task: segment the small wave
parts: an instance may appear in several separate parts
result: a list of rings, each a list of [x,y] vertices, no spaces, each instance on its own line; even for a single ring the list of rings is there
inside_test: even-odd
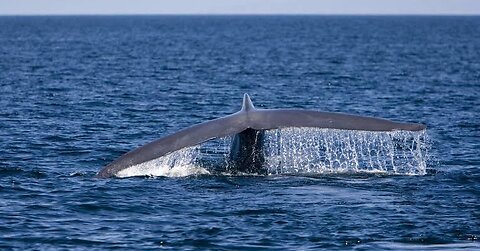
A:
[[[31,169],[31,170],[18,167],[4,167],[0,166],[0,177],[7,176],[23,176],[30,177],[38,179],[41,179],[47,177],[47,175],[44,171],[36,169]]]

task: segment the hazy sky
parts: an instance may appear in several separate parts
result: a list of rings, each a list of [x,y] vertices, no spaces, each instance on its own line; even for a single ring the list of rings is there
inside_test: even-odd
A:
[[[480,0],[235,0],[129,0],[0,0],[0,15],[43,14],[455,14],[480,15]]]

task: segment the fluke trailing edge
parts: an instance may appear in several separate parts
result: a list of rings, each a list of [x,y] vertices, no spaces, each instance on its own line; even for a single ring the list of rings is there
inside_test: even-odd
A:
[[[106,166],[96,176],[103,178],[115,176],[119,171],[166,155],[180,149],[196,145],[211,139],[234,135],[229,158],[230,163],[240,171],[262,173],[262,139],[264,130],[292,127],[310,127],[349,130],[378,131],[393,131],[397,130],[416,131],[425,130],[425,126],[421,124],[395,122],[383,119],[338,113],[288,109],[256,109],[253,105],[248,94],[244,94],[242,107],[240,111],[231,115],[192,126],[144,145],[125,154]]]

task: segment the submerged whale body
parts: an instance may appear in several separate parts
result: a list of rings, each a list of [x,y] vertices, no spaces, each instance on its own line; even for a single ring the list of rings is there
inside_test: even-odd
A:
[[[267,170],[263,166],[262,142],[265,130],[293,127],[309,127],[348,130],[375,131],[394,131],[398,130],[409,131],[416,131],[425,130],[425,126],[421,124],[394,122],[389,120],[369,117],[337,113],[288,109],[256,109],[249,96],[245,93],[241,110],[231,115],[209,121],[189,127],[144,145],[123,155],[103,168],[96,176],[102,178],[114,177],[121,171],[133,166],[164,156],[175,151],[202,143],[211,139],[233,135],[228,162],[231,170],[235,172],[266,174]]]

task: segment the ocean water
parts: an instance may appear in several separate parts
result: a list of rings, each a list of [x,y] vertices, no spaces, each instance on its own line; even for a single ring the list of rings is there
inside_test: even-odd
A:
[[[0,17],[0,248],[4,250],[91,249],[268,250],[302,249],[307,250],[479,250],[480,244],[480,17],[357,16],[44,16],[40,17]],[[239,111],[243,93],[249,93],[258,108],[296,108],[349,113],[426,124],[428,130],[412,134],[370,133],[314,129],[288,129],[268,132],[268,154],[269,175],[233,175],[220,163],[228,149],[229,138],[222,139],[178,152],[168,166],[155,165],[146,172],[124,174],[124,178],[98,179],[94,177],[101,168],[129,150],[188,126]],[[210,159],[220,160],[218,172],[209,167]]]

